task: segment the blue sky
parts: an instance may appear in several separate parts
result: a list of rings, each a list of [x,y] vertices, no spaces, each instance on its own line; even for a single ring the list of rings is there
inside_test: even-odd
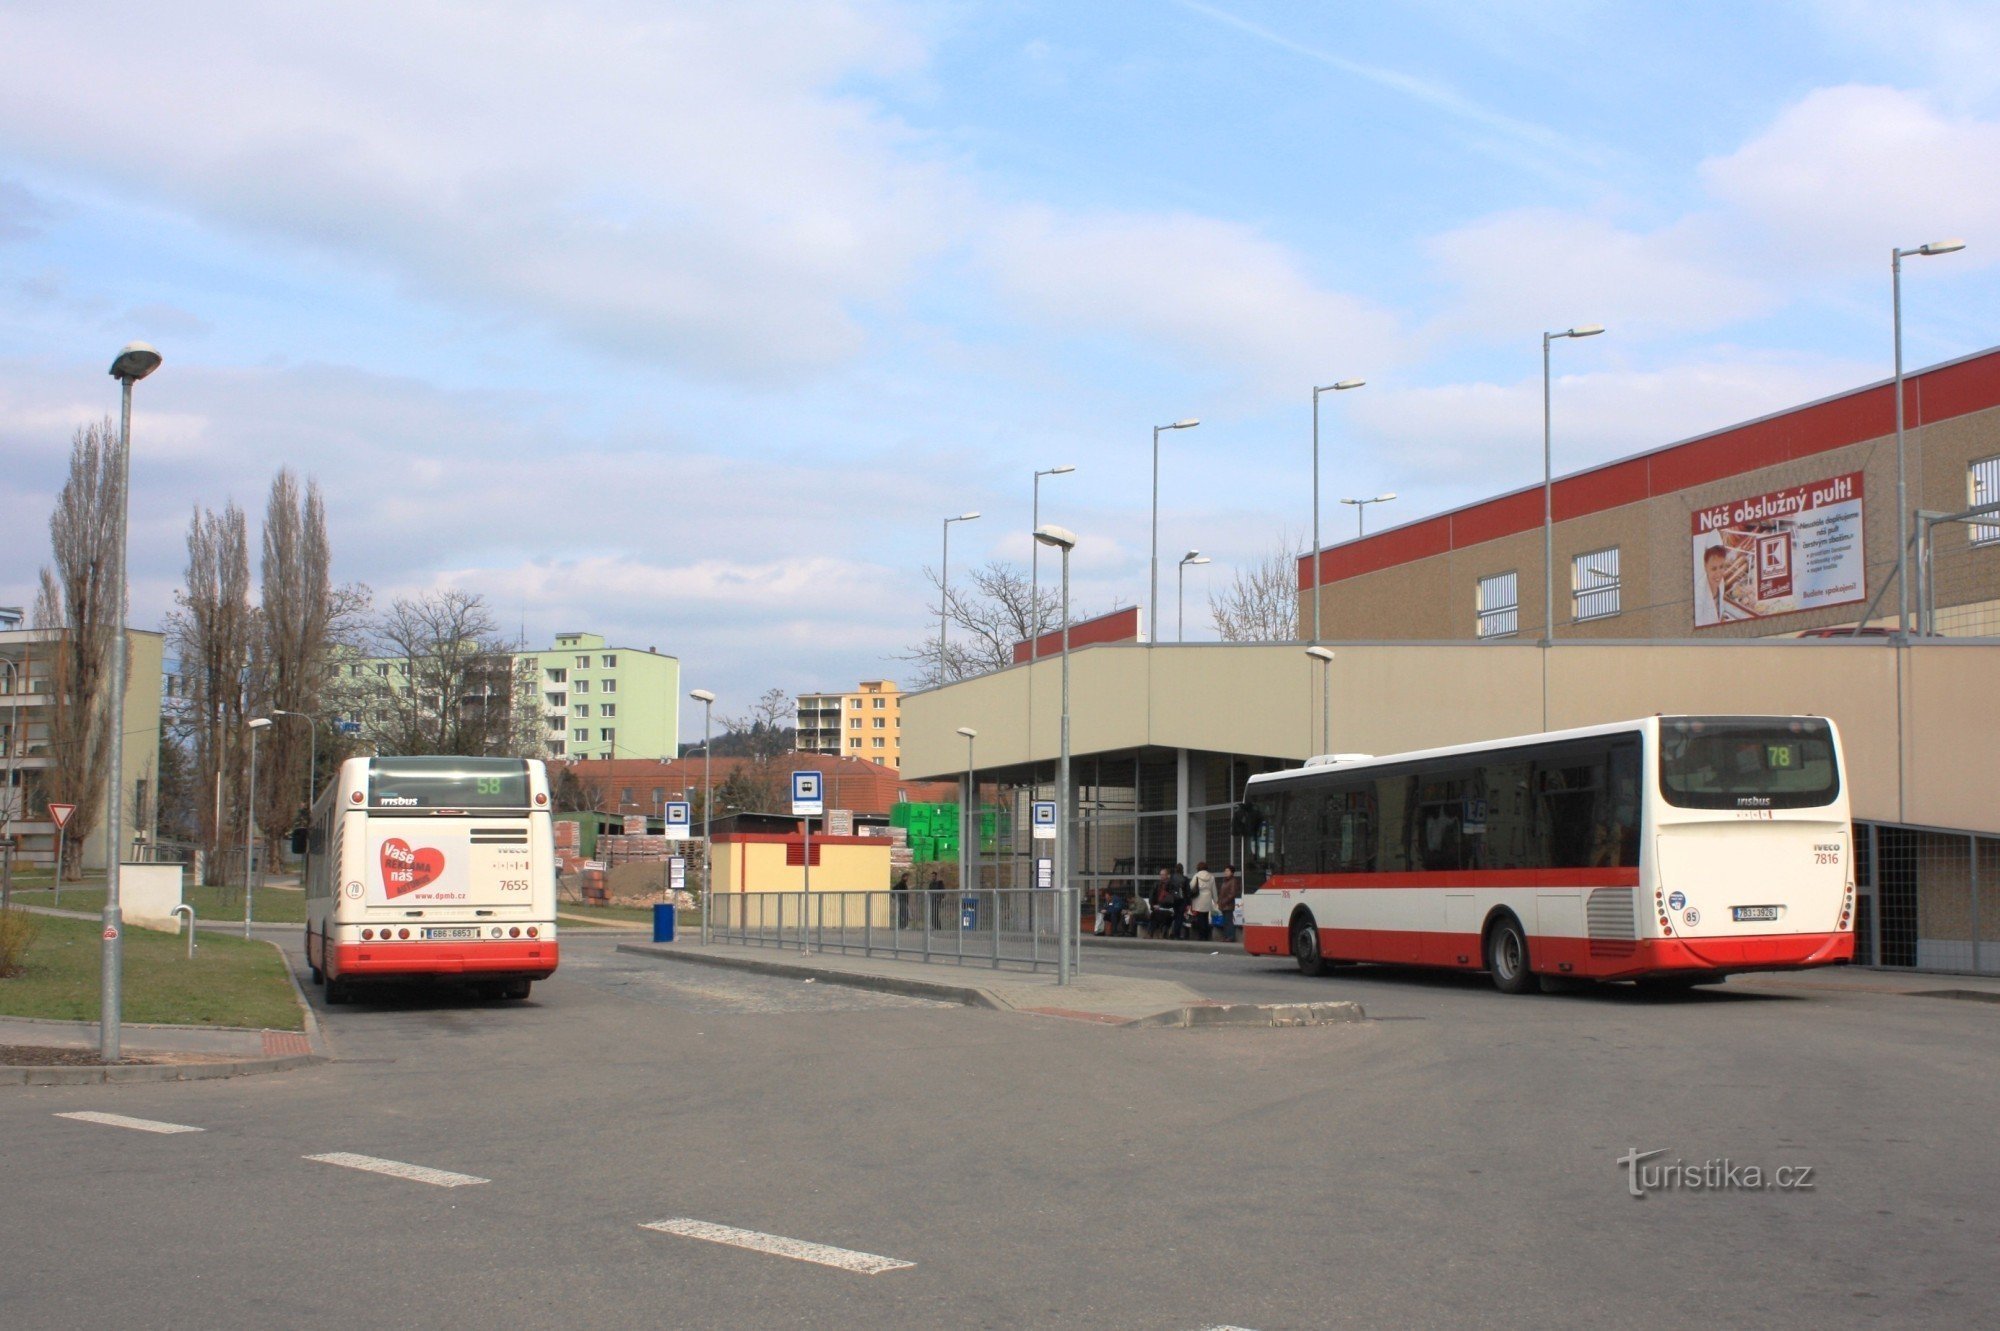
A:
[[[134,621],[156,624],[178,582],[191,506],[260,502],[276,465],[313,475],[327,491],[338,572],[389,597],[445,584],[474,590],[537,641],[572,627],[671,652],[732,711],[764,687],[821,688],[897,670],[889,654],[934,630],[921,567],[936,560],[940,518],[975,507],[987,516],[954,530],[953,560],[1026,559],[1031,471],[1076,463],[1044,487],[1044,517],[1078,531],[1077,597],[1092,609],[1146,598],[1150,426],[1195,414],[1205,423],[1166,444],[1160,546],[1216,559],[1188,579],[1191,623],[1208,588],[1310,526],[1310,386],[1360,376],[1369,387],[1323,403],[1325,538],[1352,529],[1338,496],[1399,492],[1370,522],[1402,522],[1538,478],[1540,331],[1601,321],[1609,336],[1557,348],[1556,455],[1566,471],[1886,376],[1889,247],[1963,235],[1965,253],[1911,263],[1905,286],[1907,358],[1919,365],[2000,344],[2000,16],[1990,4],[1825,0],[1762,4],[1426,3],[1374,6],[1154,0],[1045,3],[606,3],[124,7],[0,3],[0,601],[28,599],[72,429],[116,404],[104,367],[126,339],[155,341],[167,364],[138,390],[133,511]]]

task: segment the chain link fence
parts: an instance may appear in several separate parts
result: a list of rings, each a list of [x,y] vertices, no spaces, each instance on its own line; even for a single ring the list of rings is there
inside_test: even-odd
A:
[[[2000,636],[2000,503],[1986,503],[1955,514],[1920,513],[1916,538],[1917,601],[1920,627],[1926,634],[1955,638]]]
[[[1862,853],[1856,878],[1862,906],[1857,918],[1857,963],[1887,968],[2000,975],[2000,837],[1889,825],[1857,824]]]

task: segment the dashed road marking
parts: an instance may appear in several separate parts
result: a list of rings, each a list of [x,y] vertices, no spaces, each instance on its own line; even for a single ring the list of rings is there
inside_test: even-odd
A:
[[[56,1117],[160,1134],[175,1134],[203,1132],[203,1128],[167,1122],[138,1118],[119,1114],[93,1111],[57,1112]]]
[[[490,1179],[348,1152],[333,1152],[305,1156],[304,1159],[445,1187],[452,1187],[488,1183]]]
[[[733,1246],[870,1275],[915,1267],[912,1262],[687,1218],[676,1218],[641,1224],[641,1228]]]

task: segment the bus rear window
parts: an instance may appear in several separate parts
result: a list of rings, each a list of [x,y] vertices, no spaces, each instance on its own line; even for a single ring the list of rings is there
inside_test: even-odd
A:
[[[1837,798],[1840,788],[1830,729],[1825,721],[1808,718],[1787,721],[1686,717],[1661,720],[1660,782],[1665,800],[1674,806],[1699,809],[1793,809],[1825,806]]]
[[[371,765],[367,805],[371,809],[526,809],[531,801],[526,761],[453,757],[377,758]]]

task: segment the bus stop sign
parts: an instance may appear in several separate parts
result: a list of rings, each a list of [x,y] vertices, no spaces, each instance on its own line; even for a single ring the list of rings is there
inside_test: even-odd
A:
[[[791,811],[794,816],[812,817],[823,816],[824,808],[822,793],[821,774],[815,770],[794,771],[791,775]]]

